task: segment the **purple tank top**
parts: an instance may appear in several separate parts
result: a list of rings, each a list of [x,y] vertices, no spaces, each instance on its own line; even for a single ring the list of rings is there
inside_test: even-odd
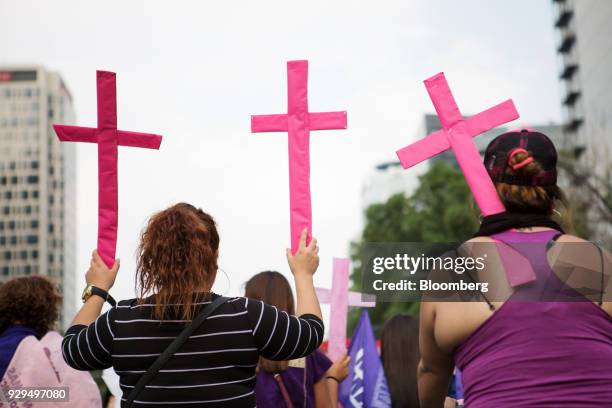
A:
[[[535,282],[515,288],[513,295],[487,320],[479,327],[456,349],[454,357],[456,365],[462,372],[465,406],[469,408],[514,407],[612,407],[612,318],[602,309],[590,301],[578,302],[520,302],[529,292],[545,290],[545,285],[563,285],[550,268],[546,260],[547,244],[559,232],[549,231],[526,233],[507,231],[493,236],[497,240],[508,243],[529,243],[527,251],[524,245],[514,247],[532,262],[537,278]]]

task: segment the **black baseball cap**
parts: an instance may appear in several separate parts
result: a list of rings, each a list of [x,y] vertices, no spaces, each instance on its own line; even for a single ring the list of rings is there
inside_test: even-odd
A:
[[[558,158],[556,148],[550,139],[544,134],[532,129],[520,129],[501,134],[490,142],[485,152],[484,164],[493,182],[501,182],[514,185],[543,186],[552,186],[557,184],[557,173],[556,166]],[[542,170],[539,174],[531,176],[507,174],[507,169],[512,168],[516,170],[532,161],[536,161],[541,166]],[[509,164],[509,159],[518,152],[528,153],[528,157],[521,162],[513,166]]]

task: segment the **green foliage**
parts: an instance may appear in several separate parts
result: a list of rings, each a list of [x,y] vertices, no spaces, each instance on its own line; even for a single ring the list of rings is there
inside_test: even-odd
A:
[[[470,191],[459,169],[439,161],[419,178],[420,184],[413,194],[407,197],[403,194],[398,194],[391,197],[384,203],[371,205],[365,212],[366,223],[359,241],[351,243],[351,256],[354,267],[351,277],[353,282],[353,290],[361,290],[361,261],[365,244],[372,242],[458,242],[468,239],[477,229],[478,223]],[[395,314],[402,313],[418,314],[418,302],[379,302],[375,308],[369,310],[370,315],[377,337],[386,320]],[[354,309],[349,317],[349,326],[351,332],[358,319],[359,311]]]

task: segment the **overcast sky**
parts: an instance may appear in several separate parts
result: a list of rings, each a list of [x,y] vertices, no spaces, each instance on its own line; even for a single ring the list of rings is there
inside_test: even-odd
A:
[[[309,59],[309,102],[311,111],[348,110],[348,130],[311,132],[313,227],[321,247],[321,266],[315,280],[319,286],[331,286],[332,256],[348,256],[349,241],[359,234],[362,223],[360,196],[362,183],[375,164],[395,158],[395,150],[415,140],[424,113],[434,111],[421,80],[444,70],[460,107],[465,114],[479,111],[512,97],[522,117],[516,124],[536,124],[559,120],[560,107],[551,0],[517,0],[323,1],[129,1],[107,0],[103,2],[67,1],[0,0],[1,64],[38,64],[59,72],[72,92],[78,125],[96,126],[95,69],[117,71],[118,119],[120,129],[163,134],[161,151],[119,148],[119,226],[118,255],[123,263],[113,294],[118,298],[134,297],[135,252],[140,233],[149,215],[181,200],[203,208],[217,219],[221,236],[221,266],[230,280],[220,274],[215,286],[216,292],[238,295],[249,275],[272,268],[288,274],[284,250],[289,244],[287,134],[250,134],[250,114],[286,112],[286,60]],[[97,154],[95,145],[78,145],[78,280],[82,280],[97,239]]]

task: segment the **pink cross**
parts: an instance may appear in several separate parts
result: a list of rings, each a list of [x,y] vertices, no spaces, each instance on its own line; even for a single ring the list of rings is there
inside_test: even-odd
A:
[[[288,106],[287,114],[257,115],[251,115],[251,129],[252,133],[261,132],[288,132],[290,207],[291,245],[293,254],[297,250],[300,234],[304,228],[308,228],[308,242],[310,241],[312,228],[312,214],[310,188],[310,158],[309,152],[310,130],[347,129],[347,115],[345,111],[339,112],[327,112],[311,113],[308,109],[307,91],[308,61],[291,61],[287,62]]]
[[[330,304],[329,346],[328,351],[329,358],[334,361],[346,352],[346,340],[348,307],[375,307],[375,296],[371,295],[362,295],[361,293],[348,290],[350,260],[345,258],[333,258],[333,271],[332,286],[331,290],[322,288],[316,288],[316,292],[320,302],[324,304]],[[363,301],[361,297],[370,299],[367,301]]]
[[[519,117],[512,100],[508,100],[485,111],[466,119],[463,118],[457,106],[443,73],[440,73],[424,81],[425,85],[444,128],[396,152],[404,168],[409,168],[450,148],[453,152],[480,209],[483,216],[504,212],[505,209],[489,176],[480,157],[478,150],[472,138],[478,135]],[[506,245],[498,245],[497,247],[506,269],[506,275],[511,286],[515,287],[534,280],[536,276],[529,261]]]
[[[60,141],[98,143],[98,175],[99,183],[98,244],[97,248],[103,260],[110,268],[113,264],[115,259],[117,237],[118,215],[118,184],[117,177],[118,145],[154,149],[159,149],[163,137],[158,135],[117,130],[116,81],[116,73],[104,71],[97,71],[98,127],[94,128],[60,125],[52,125]]]
[[[400,162],[404,168],[409,168],[450,148],[453,152],[483,216],[504,212],[504,207],[484,166],[477,148],[472,138],[480,134],[519,117],[512,100],[508,100],[485,111],[466,119],[463,118],[457,106],[443,73],[440,73],[424,81],[425,85],[438,115],[443,128],[412,144],[397,151]]]

